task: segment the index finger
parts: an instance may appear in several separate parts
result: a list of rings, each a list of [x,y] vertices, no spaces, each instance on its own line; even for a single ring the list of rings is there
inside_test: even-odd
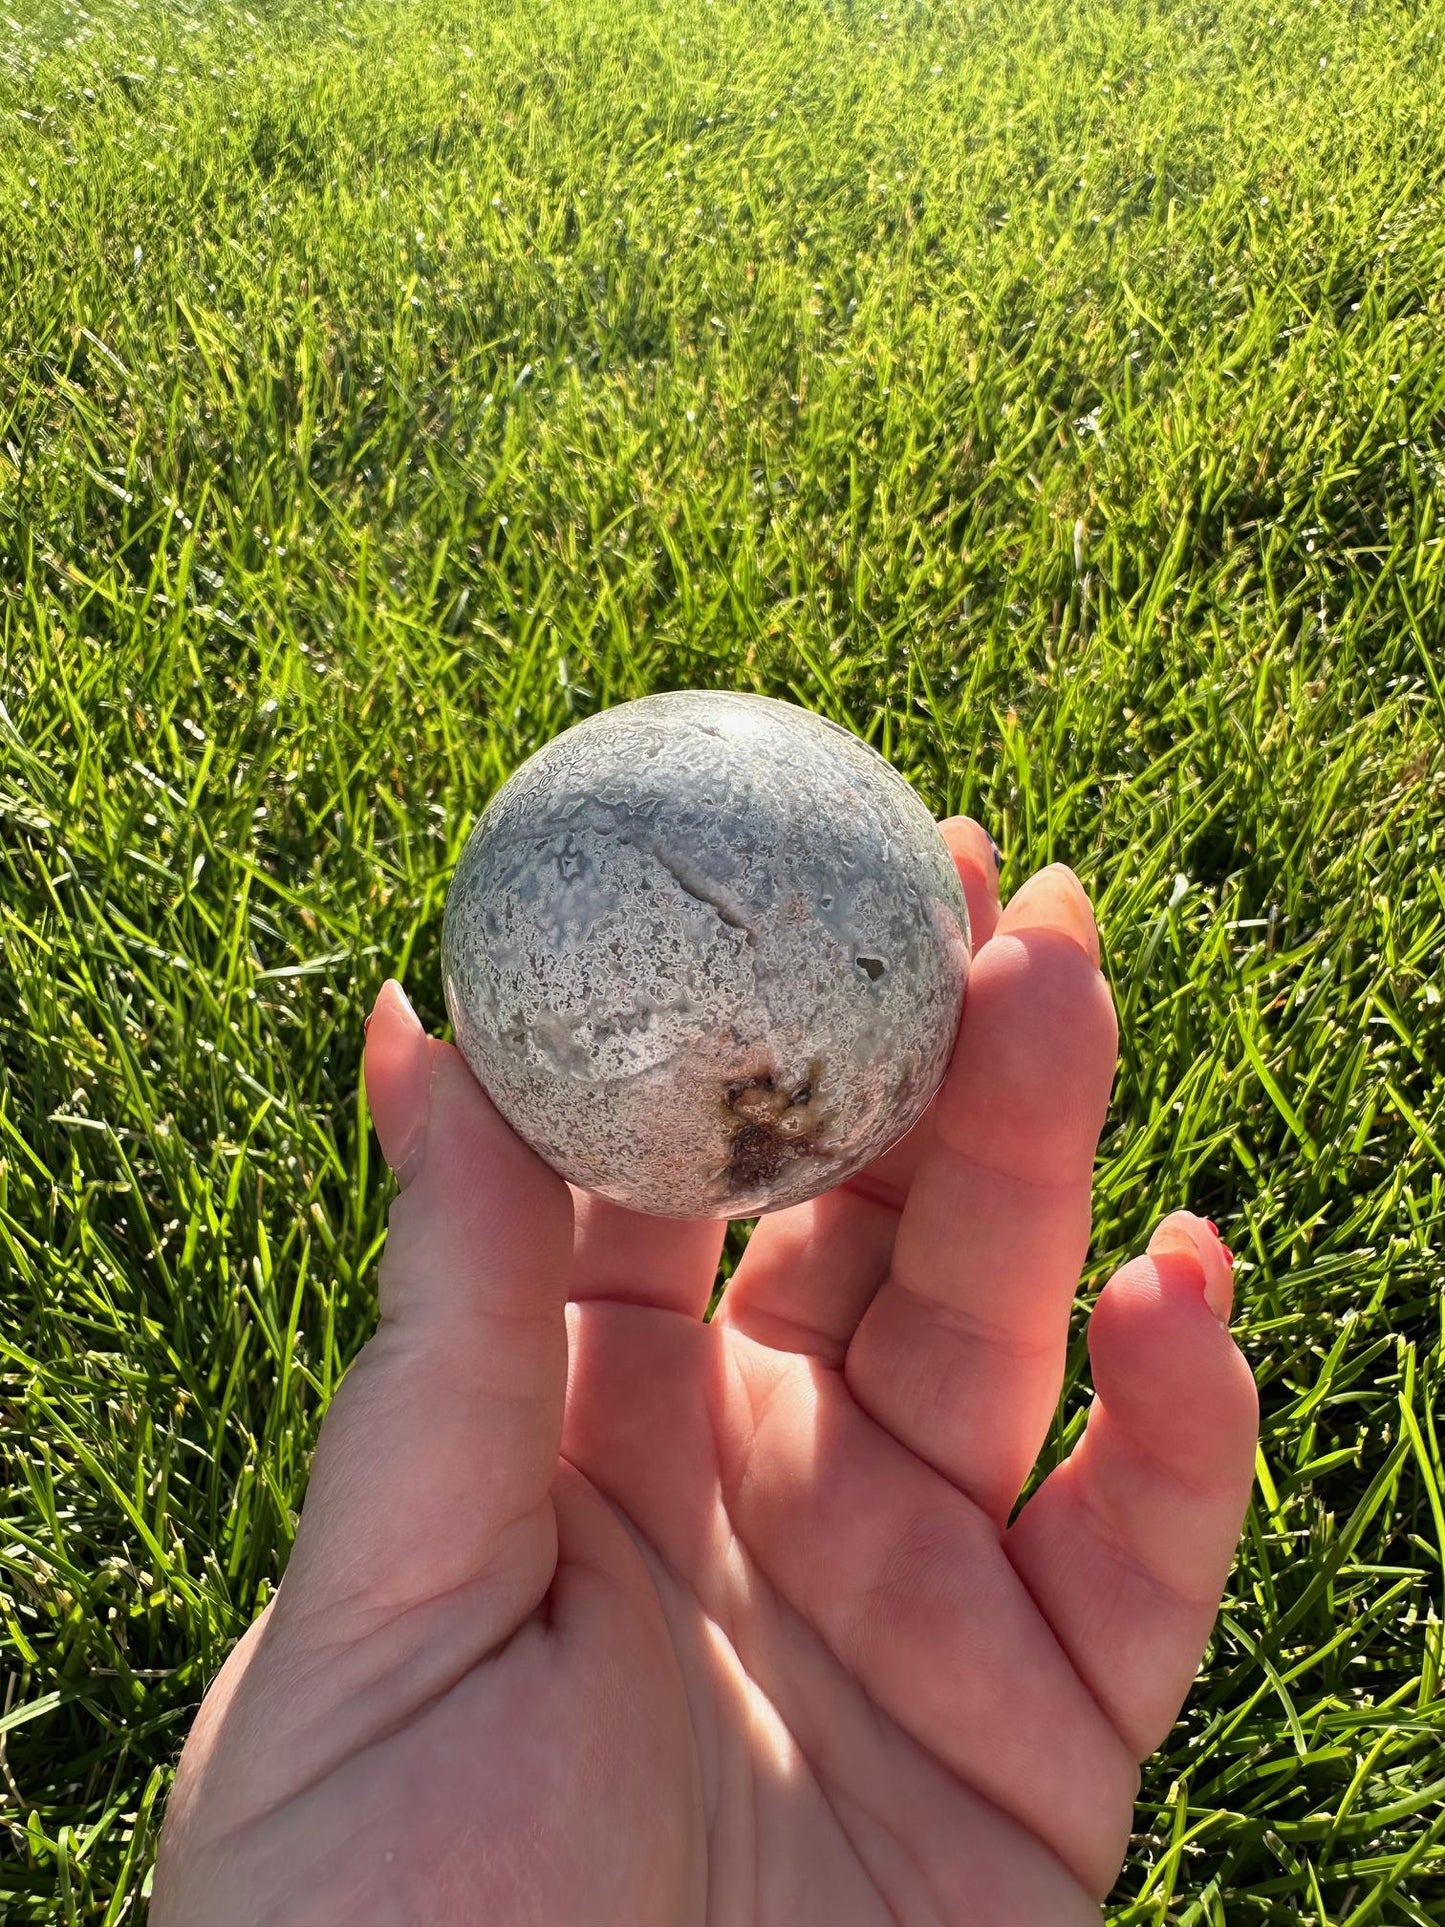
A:
[[[806,1352],[839,1365],[861,1317],[888,1272],[899,1216],[935,1131],[936,1100],[907,1135],[851,1179],[816,1198],[762,1218],[726,1290],[716,1320],[778,1349]],[[999,923],[998,864],[992,839],[976,820],[958,815],[939,825],[954,858],[967,900],[974,962]]]

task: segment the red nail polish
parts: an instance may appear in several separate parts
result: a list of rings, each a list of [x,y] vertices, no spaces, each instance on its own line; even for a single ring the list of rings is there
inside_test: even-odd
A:
[[[1220,1235],[1218,1226],[1212,1219],[1206,1218],[1206,1222],[1211,1230],[1217,1237]]]
[[[1228,1263],[1232,1270],[1235,1263],[1235,1257],[1228,1245],[1221,1242],[1221,1247]]]

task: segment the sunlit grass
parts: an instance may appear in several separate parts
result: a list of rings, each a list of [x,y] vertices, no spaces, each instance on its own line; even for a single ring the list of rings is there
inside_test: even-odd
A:
[[[1123,1058],[1101,1156],[1094,1244],[1052,1455],[1078,1430],[1083,1304],[1165,1208],[1213,1215],[1238,1253],[1242,1341],[1256,1364],[1266,1416],[1257,1501],[1208,1664],[1184,1720],[1147,1771],[1116,1924],[1445,1919],[1444,1460],[1439,1432],[1445,1215],[1445,6],[1042,1],[872,6],[680,0],[663,8],[453,0],[194,7],[14,1],[0,18],[0,1907],[15,1921],[134,1919],[170,1770],[204,1684],[285,1564],[317,1419],[370,1322],[388,1187],[358,1090],[362,1018],[386,973],[442,1026],[440,914],[471,818],[504,775],[570,719],[654,688],[719,684],[794,696],[867,734],[942,813],[966,808],[1007,847],[1005,889],[1053,858],[1071,861],[1095,895],[1120,1014]]]

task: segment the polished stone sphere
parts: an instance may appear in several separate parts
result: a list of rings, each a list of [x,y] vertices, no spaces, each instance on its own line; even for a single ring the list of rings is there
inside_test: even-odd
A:
[[[462,1055],[509,1125],[567,1180],[638,1211],[674,1217],[750,1217],[807,1199],[853,1175],[914,1125],[940,1083],[953,1046],[971,955],[967,905],[951,855],[925,804],[885,759],[850,732],[798,706],[748,694],[681,690],[621,704],[573,725],[520,766],[481,813],[461,857],[444,907],[443,962],[446,1005]]]

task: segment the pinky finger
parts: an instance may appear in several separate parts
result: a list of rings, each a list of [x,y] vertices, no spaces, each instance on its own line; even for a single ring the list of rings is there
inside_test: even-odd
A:
[[[1115,1272],[1099,1298],[1089,1329],[1089,1346],[1096,1399],[1076,1450],[1043,1483],[1006,1535],[1009,1557],[1082,1679],[1140,1761],[1163,1741],[1183,1704],[1213,1626],[1248,1502],[1258,1424],[1257,1394],[1250,1370],[1224,1325],[1231,1298],[1229,1260],[1206,1221],[1181,1211],[1160,1222],[1146,1254]]]

